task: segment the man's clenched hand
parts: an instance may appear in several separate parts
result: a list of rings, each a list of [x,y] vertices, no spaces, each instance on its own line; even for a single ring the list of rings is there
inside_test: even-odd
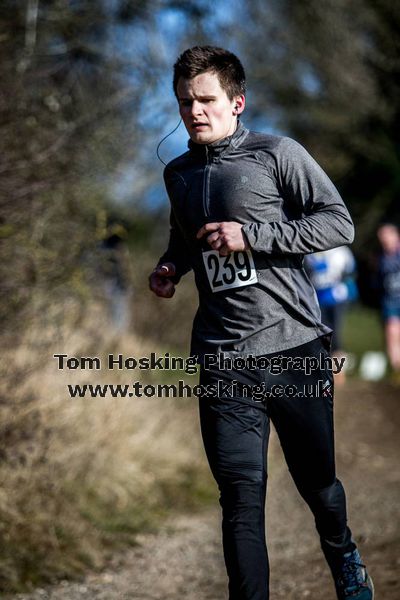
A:
[[[220,256],[226,256],[235,251],[243,251],[249,248],[249,244],[242,230],[242,224],[235,222],[221,222],[217,223],[209,223],[204,225],[198,232],[196,237],[199,239],[206,234],[208,234],[206,240],[213,249],[218,251]]]
[[[174,264],[168,262],[157,266],[154,270],[149,277],[149,285],[150,289],[158,296],[165,298],[170,298],[174,295],[175,291],[175,285],[169,278],[176,274],[176,269]]]

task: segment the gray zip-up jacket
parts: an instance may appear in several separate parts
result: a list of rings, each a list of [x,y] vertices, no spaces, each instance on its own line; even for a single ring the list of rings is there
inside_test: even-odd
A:
[[[157,264],[173,262],[178,273],[173,280],[176,284],[183,275],[193,268],[199,296],[199,306],[193,323],[191,355],[198,355],[200,363],[205,353],[224,352],[226,356],[259,355],[291,348],[330,332],[330,328],[323,324],[315,291],[303,267],[304,254],[352,243],[354,235],[354,227],[348,211],[336,188],[322,169],[300,144],[289,138],[250,131],[239,121],[234,135],[205,146],[188,141],[189,150],[169,163],[164,170],[164,178],[171,205],[169,246]],[[205,241],[196,239],[196,233],[206,222],[236,221],[240,223],[251,248],[249,252],[236,252],[221,258]]]

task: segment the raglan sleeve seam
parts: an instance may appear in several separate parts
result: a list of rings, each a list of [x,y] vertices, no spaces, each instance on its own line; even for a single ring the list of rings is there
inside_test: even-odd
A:
[[[301,217],[293,220],[283,220],[266,223],[248,223],[243,226],[243,232],[253,250],[282,254],[305,254],[352,243],[354,236],[354,226],[349,213],[335,186],[318,164],[298,142],[283,136],[277,146],[275,159],[277,171],[276,180],[282,194],[284,202],[288,202],[297,212],[301,211]]]

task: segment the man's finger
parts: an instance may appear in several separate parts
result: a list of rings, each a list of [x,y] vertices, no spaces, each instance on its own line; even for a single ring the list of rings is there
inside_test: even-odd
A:
[[[223,241],[221,239],[217,239],[217,240],[211,243],[210,246],[211,246],[213,250],[217,250],[224,245]]]
[[[216,231],[220,228],[221,224],[222,223],[208,223],[201,227],[196,236],[198,239],[202,237],[205,233],[207,233],[211,231]]]
[[[161,297],[172,297],[175,291],[175,286],[172,281],[167,278],[161,278],[155,273],[153,273],[149,280],[149,284],[150,290],[154,292],[157,295]]]
[[[225,243],[218,248],[219,255],[222,256],[228,256],[230,253],[231,255],[232,249],[231,251]]]
[[[154,290],[158,296],[166,298],[169,298],[173,296],[175,292],[175,287],[173,283],[169,281],[167,282],[161,286],[157,286],[155,290]]]
[[[216,241],[220,238],[220,234],[218,232],[214,232],[209,235],[208,235],[206,239],[207,243],[211,244]]]

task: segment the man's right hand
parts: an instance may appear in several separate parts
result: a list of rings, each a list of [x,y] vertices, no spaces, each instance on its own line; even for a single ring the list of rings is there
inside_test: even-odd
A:
[[[156,267],[149,277],[149,285],[150,289],[158,296],[166,298],[169,298],[173,296],[175,292],[175,285],[169,278],[174,276],[176,272],[175,264],[167,262],[159,265]]]

